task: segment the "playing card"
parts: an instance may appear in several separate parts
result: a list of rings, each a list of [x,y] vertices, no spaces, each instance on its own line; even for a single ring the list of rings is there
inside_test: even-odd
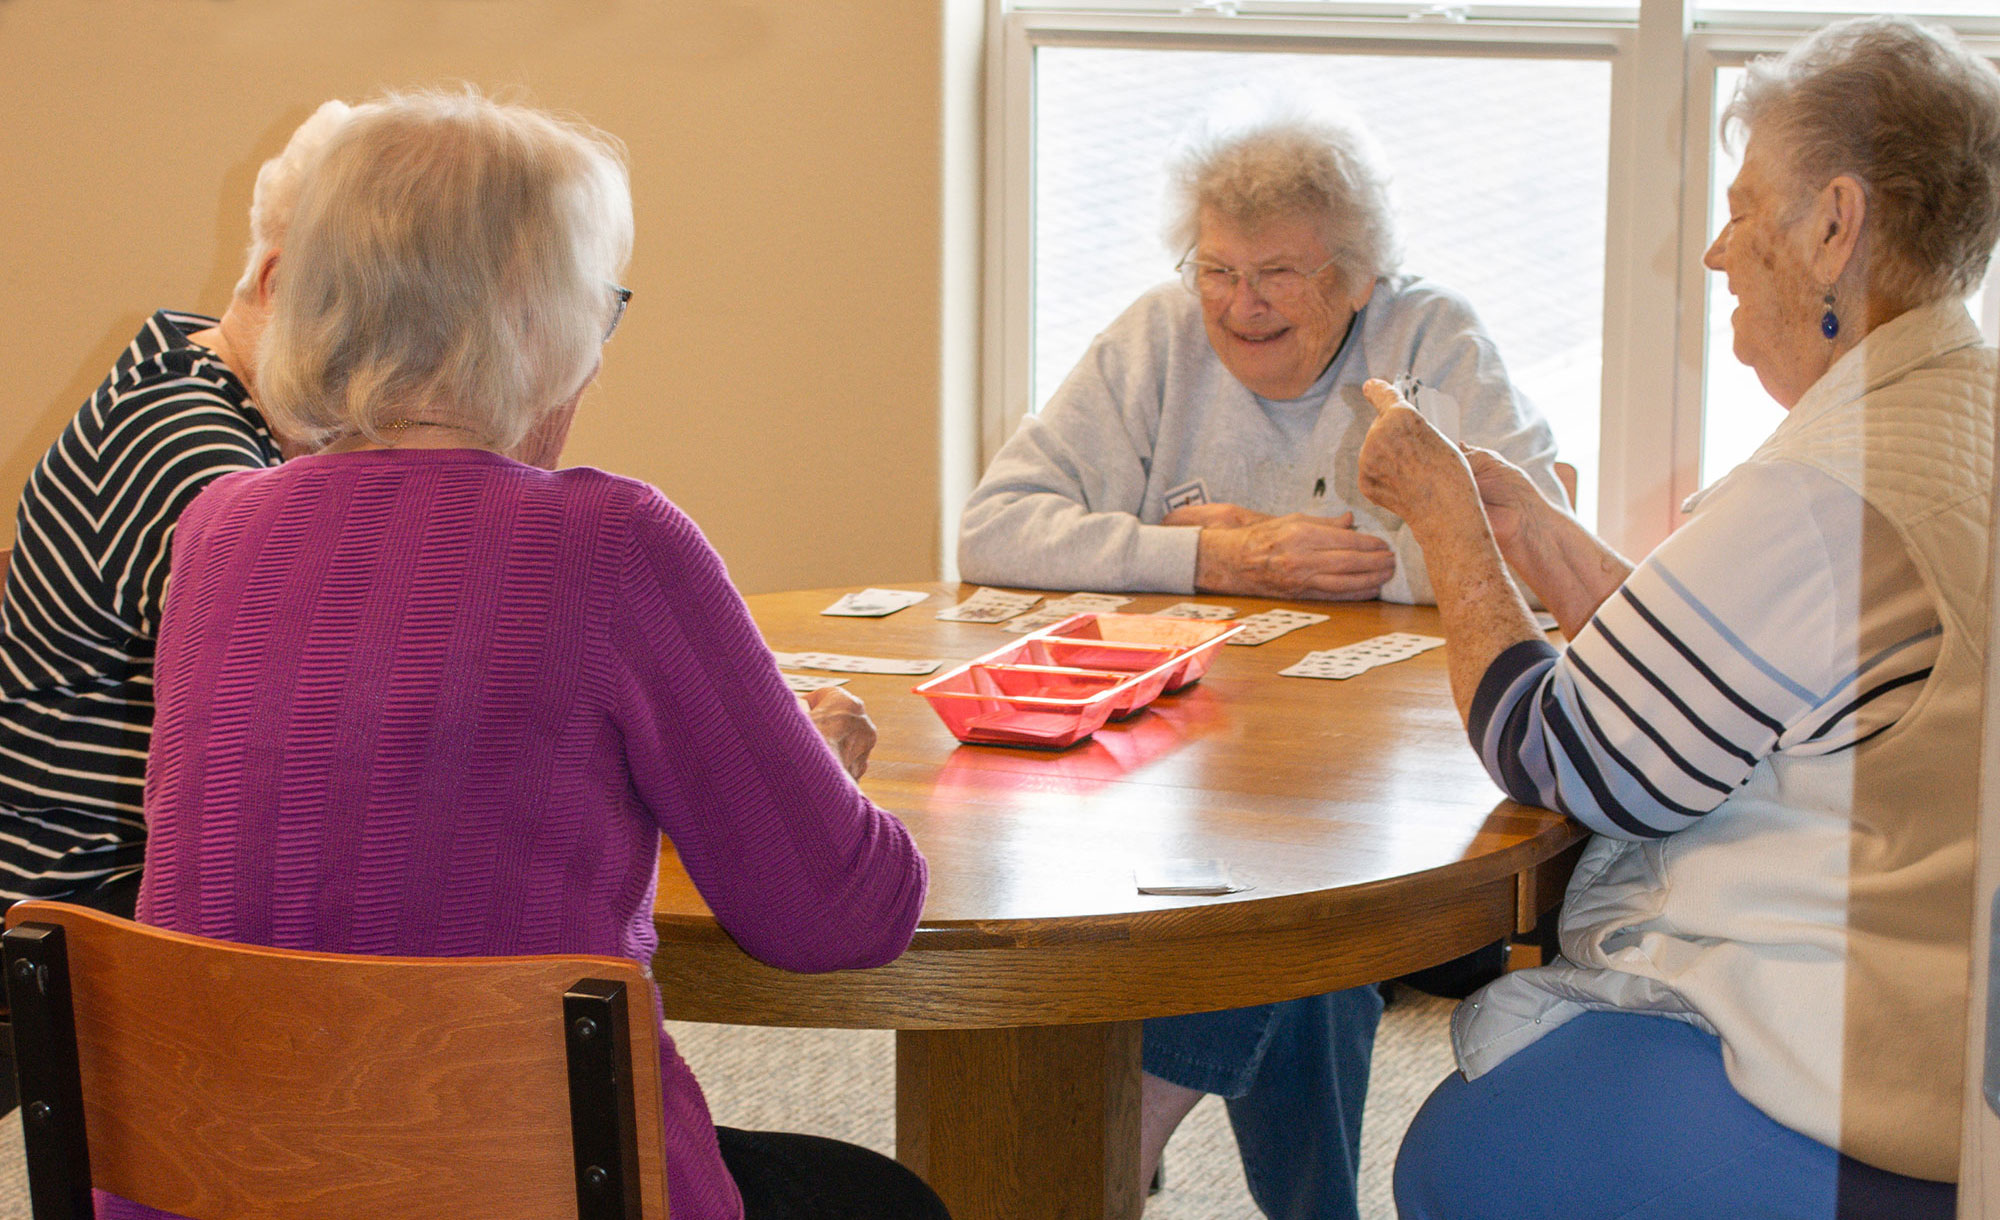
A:
[[[1419,413],[1449,439],[1456,441],[1460,437],[1462,411],[1456,399],[1435,386],[1420,380],[1409,373],[1404,373],[1394,380],[1395,387]]]
[[[1070,594],[1057,601],[1049,603],[1050,608],[1063,607],[1070,613],[1093,611],[1109,611],[1130,603],[1132,598],[1103,593],[1079,592]]]
[[[1041,608],[1011,619],[1001,624],[1002,630],[1018,634],[1034,631],[1061,621],[1081,611],[1064,608],[1057,603],[1052,603]]]
[[[831,616],[881,617],[889,615],[928,599],[930,594],[919,591],[871,588],[847,594],[819,613]]]
[[[1025,633],[1049,626],[1078,613],[1107,612],[1129,603],[1131,598],[1099,593],[1075,593],[1058,600],[1048,602],[1039,609],[1006,622],[1002,629],[1014,633]]]
[[[1328,620],[1328,615],[1285,609],[1276,609],[1245,617],[1239,621],[1245,629],[1225,642],[1233,645],[1261,645],[1302,627]]]
[[[1241,891],[1249,887],[1234,883],[1225,864],[1221,860],[1209,858],[1175,858],[1149,862],[1134,868],[1134,878],[1138,893],[1160,895],[1218,895]]]
[[[941,662],[936,660],[902,660],[813,652],[791,653],[773,652],[774,659],[781,668],[816,669],[836,672],[903,675],[921,675],[931,673],[940,667]]]
[[[988,588],[981,588],[971,596],[951,607],[937,613],[935,617],[939,620],[973,622],[1000,622],[1017,616],[1041,601],[1040,595],[1028,593],[1014,593]]]
[[[1234,608],[1219,605],[1182,602],[1154,612],[1152,616],[1173,619],[1211,620],[1223,620],[1233,618],[1237,613]]]
[[[1280,671],[1281,676],[1339,679],[1349,678],[1375,667],[1403,660],[1444,644],[1445,639],[1409,633],[1390,633],[1339,648],[1311,652],[1292,666]]]
[[[807,694],[827,687],[847,684],[849,680],[845,678],[829,677],[784,673],[783,677],[789,689],[798,694]]]

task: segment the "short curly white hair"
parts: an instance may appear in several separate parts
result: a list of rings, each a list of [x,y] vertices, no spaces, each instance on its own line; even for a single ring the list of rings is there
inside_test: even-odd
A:
[[[357,109],[337,99],[325,102],[295,130],[282,151],[261,165],[255,181],[249,216],[250,238],[244,271],[234,291],[237,298],[248,299],[253,293],[261,266],[271,253],[282,246],[306,174],[335,134],[355,115]]]
[[[1375,143],[1357,118],[1324,99],[1279,101],[1254,97],[1227,99],[1207,115],[1183,139],[1169,160],[1164,238],[1173,254],[1183,256],[1198,243],[1201,212],[1208,210],[1246,230],[1286,217],[1305,216],[1314,221],[1345,286],[1367,285],[1395,270],[1402,256],[1391,205],[1390,183]]]
[[[633,217],[622,144],[580,121],[489,99],[470,89],[389,94],[345,122],[307,175],[287,240],[285,265],[259,355],[260,404],[275,426],[316,446],[345,435],[382,440],[384,426],[399,419],[446,420],[473,433],[484,446],[505,452],[514,448],[550,410],[576,393],[592,373],[617,306],[614,291],[633,244]]]
[[[1795,205],[1802,210],[1825,183],[1842,174],[1862,182],[1869,208],[1863,231],[1870,289],[1906,308],[1967,295],[1981,282],[2000,234],[2000,75],[1986,60],[1964,48],[1950,31],[1894,16],[1871,16],[1829,24],[1782,55],[1754,60],[1721,120],[1725,136],[1741,130],[1769,138],[1788,167]]]

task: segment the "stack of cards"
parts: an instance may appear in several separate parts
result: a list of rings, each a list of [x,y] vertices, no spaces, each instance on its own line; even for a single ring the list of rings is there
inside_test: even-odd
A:
[[[798,694],[808,694],[819,689],[846,684],[849,679],[785,673],[781,675],[789,689]]]
[[[954,606],[939,612],[935,617],[940,620],[953,621],[995,623],[1016,617],[1042,600],[1040,595],[1029,593],[1015,593],[989,588],[981,588],[974,594]]]
[[[1015,633],[1024,633],[1046,627],[1078,613],[1111,611],[1130,602],[1131,598],[1099,593],[1074,593],[1064,598],[1049,602],[1040,609],[1013,619],[1003,624],[1003,630]]]
[[[1234,618],[1237,612],[1234,608],[1219,605],[1181,602],[1155,612],[1152,616],[1173,619],[1208,620],[1222,620]]]
[[[1408,633],[1390,633],[1339,648],[1311,652],[1292,666],[1280,671],[1281,676],[1335,679],[1345,679],[1375,667],[1403,660],[1444,644],[1444,638]]]
[[[922,675],[936,671],[942,663],[937,660],[902,660],[813,652],[792,653],[773,652],[774,659],[781,668],[815,669],[849,673],[908,675]]]
[[[930,594],[918,591],[871,588],[847,594],[819,613],[830,616],[881,617],[889,615],[928,599]]]
[[[1226,642],[1232,645],[1261,645],[1299,628],[1328,620],[1328,615],[1285,609],[1275,609],[1246,617],[1240,620],[1245,629]]]

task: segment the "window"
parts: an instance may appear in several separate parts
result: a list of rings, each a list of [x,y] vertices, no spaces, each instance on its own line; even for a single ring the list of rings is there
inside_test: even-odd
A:
[[[1643,554],[1677,523],[1679,500],[1743,458],[1780,415],[1728,349],[1729,297],[1699,263],[1714,229],[1710,209],[1734,171],[1713,130],[1742,64],[1842,11],[1885,11],[1877,0],[1645,0],[1641,3],[1493,4],[1332,3],[1325,0],[1095,0],[1088,5],[998,1],[989,52],[988,243],[983,459],[1054,389],[1093,337],[1144,289],[1169,277],[1176,255],[1159,244],[1162,164],[1173,138],[1218,92],[1273,76],[1332,85],[1381,142],[1396,179],[1406,269],[1470,297],[1520,385],[1552,421],[1564,458],[1581,469],[1583,513],[1616,545]],[[2000,56],[2000,18],[1967,16],[1993,0],[1923,0],[1921,10],[1949,17],[1976,46]],[[2000,295],[1989,290],[1975,307],[1991,335],[2000,327]]]
[[[1221,93],[1277,78],[1298,89],[1327,89],[1349,102],[1381,144],[1395,182],[1405,270],[1468,296],[1485,321],[1516,382],[1550,417],[1570,450],[1596,451],[1610,70],[1602,59],[1573,60],[1048,47],[1036,52],[1033,405],[1044,404],[1096,333],[1147,288],[1169,278],[1179,254],[1160,245],[1163,162],[1175,137]]]

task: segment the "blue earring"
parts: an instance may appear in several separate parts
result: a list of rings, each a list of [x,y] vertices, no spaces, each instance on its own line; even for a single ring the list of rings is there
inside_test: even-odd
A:
[[[1824,297],[1825,311],[1820,322],[1820,328],[1823,335],[1827,340],[1831,341],[1835,339],[1839,331],[1839,320],[1833,308],[1835,299],[1833,292],[1829,288]]]

